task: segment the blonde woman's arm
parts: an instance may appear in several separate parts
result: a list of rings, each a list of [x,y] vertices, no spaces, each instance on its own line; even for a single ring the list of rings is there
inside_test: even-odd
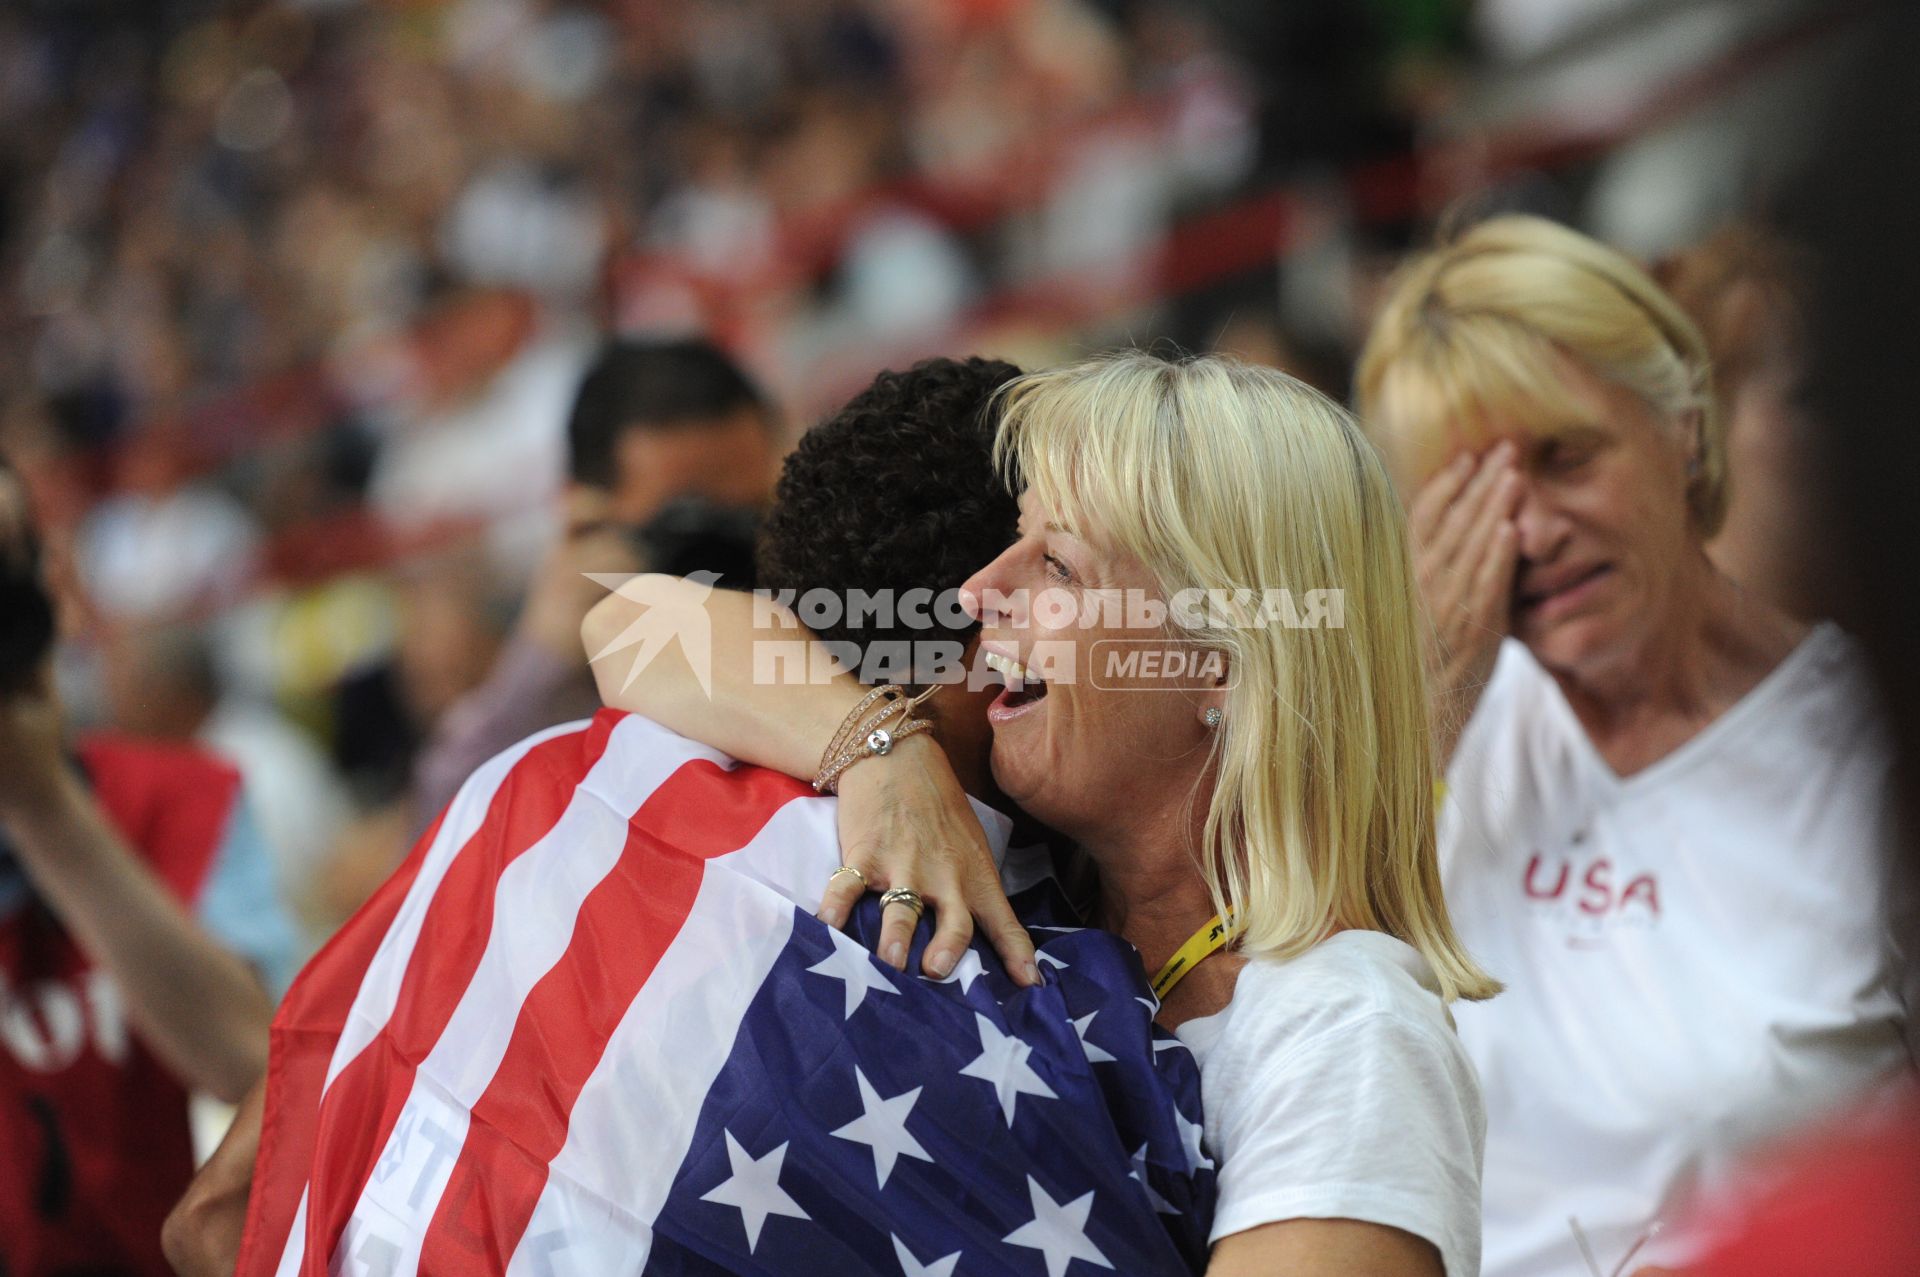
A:
[[[631,579],[589,611],[581,631],[601,698],[610,707],[636,712],[746,762],[811,780],[828,743],[868,689],[835,661],[831,649],[806,630],[792,612],[770,599],[648,573]],[[922,958],[925,973],[944,979],[967,948],[976,918],[1016,981],[1039,983],[1033,945],[1007,901],[983,833],[945,755],[928,732],[901,740],[885,759],[868,760],[849,769],[840,780],[838,818],[844,862],[865,876],[837,875],[829,885],[818,916],[832,925],[844,925],[863,889],[912,886],[935,913],[936,931]],[[880,958],[901,970],[913,929],[905,909],[890,909],[879,940]]]
[[[1212,1249],[1206,1277],[1265,1277],[1282,1272],[1292,1277],[1446,1277],[1439,1251],[1430,1243],[1398,1228],[1348,1219],[1294,1219],[1262,1225],[1221,1239]]]
[[[581,631],[601,699],[609,706],[641,713],[675,731],[749,763],[811,780],[826,744],[866,689],[832,659],[830,650],[775,601],[667,575],[641,573],[601,600],[588,612]]]

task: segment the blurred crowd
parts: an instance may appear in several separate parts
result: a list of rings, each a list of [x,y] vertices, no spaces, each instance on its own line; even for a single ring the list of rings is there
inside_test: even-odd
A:
[[[1796,4],[1684,4],[1650,60],[1593,53],[1664,22],[1625,0],[1320,0],[1282,5],[1260,0],[435,0],[65,4],[42,0],[0,10],[0,448],[30,499],[58,643],[54,673],[66,716],[100,739],[200,744],[237,767],[239,797],[209,816],[200,872],[225,883],[256,853],[263,870],[194,921],[264,975],[318,946],[386,878],[463,778],[499,747],[597,705],[577,633],[602,588],[583,572],[711,569],[735,585],[749,580],[753,529],[793,439],[879,369],[929,354],[1000,353],[1033,368],[1115,340],[1222,351],[1279,366],[1343,399],[1391,267],[1449,211],[1534,210],[1586,225],[1641,258],[1705,336],[1724,418],[1731,505],[1709,553],[1752,596],[1809,622],[1834,610],[1830,565],[1808,558],[1810,432],[1795,392],[1811,353],[1811,262],[1759,215],[1770,176],[1756,160],[1786,97],[1702,106],[1644,140],[1622,136],[1658,89],[1620,71],[1670,78]],[[236,1096],[251,1059],[182,1067],[201,1089]],[[291,919],[291,935],[267,934],[268,906]],[[222,785],[211,771],[154,784]],[[0,911],[15,867],[0,856]]]
[[[77,620],[59,674],[70,713],[140,735],[205,741],[244,762],[287,899],[317,942],[396,861],[444,784],[415,787],[422,752],[445,717],[543,624],[530,580],[569,572],[566,421],[603,334],[707,335],[757,384],[769,443],[728,499],[749,508],[764,496],[786,442],[880,366],[964,345],[1043,364],[1112,336],[1159,337],[1278,364],[1339,395],[1386,269],[1445,197],[1476,188],[1555,213],[1614,199],[1592,175],[1504,175],[1473,145],[1399,175],[1409,191],[1366,217],[1333,176],[1402,158],[1503,65],[1535,54],[1594,5],[1321,4],[1265,8],[1152,0],[792,0],[698,5],[458,0],[400,4],[25,5],[0,16],[0,446],[25,473]],[[1755,476],[1785,474],[1777,400],[1789,360],[1788,254],[1757,231],[1734,230],[1669,263],[1674,286],[1725,344]],[[1281,237],[1263,227],[1245,264],[1222,234],[1220,269],[1182,272],[1164,237],[1185,216],[1241,201],[1281,180],[1295,199]],[[1756,476],[1730,524],[1727,553],[1764,576],[1792,496]],[[698,448],[688,473],[623,516],[634,527],[701,485]]]
[[[713,336],[765,387],[775,450],[875,369],[966,338],[1044,359],[1071,351],[1093,315],[1111,331],[1138,318],[1157,288],[1155,247],[1173,219],[1289,173],[1325,171],[1398,150],[1464,25],[1448,5],[1306,5],[1292,18],[1147,0],[897,4],[852,0],[697,5],[460,0],[428,4],[27,5],[0,14],[0,387],[0,445],[25,473],[86,640],[64,649],[61,689],[75,717],[151,736],[202,739],[245,761],[288,896],[317,940],[386,872],[416,828],[415,754],[509,644],[521,593],[563,525],[564,423],[601,332]],[[1148,323],[1189,341],[1287,357],[1267,265]]]

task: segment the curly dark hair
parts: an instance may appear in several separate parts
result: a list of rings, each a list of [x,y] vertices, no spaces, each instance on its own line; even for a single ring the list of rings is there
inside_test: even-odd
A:
[[[912,589],[951,590],[1001,552],[1014,537],[1018,503],[991,463],[993,425],[985,410],[993,392],[1022,372],[1009,362],[974,358],[924,360],[905,372],[885,371],[835,415],[810,429],[784,463],[773,506],[763,524],[758,551],[758,586],[772,591],[827,589],[844,601],[851,591],[892,591],[895,599]],[[858,645],[869,655],[878,643],[897,653],[914,641],[963,639],[975,627],[943,625],[940,610],[926,609],[931,628],[909,628],[897,611],[850,626],[844,607],[838,623],[816,625],[819,638]]]

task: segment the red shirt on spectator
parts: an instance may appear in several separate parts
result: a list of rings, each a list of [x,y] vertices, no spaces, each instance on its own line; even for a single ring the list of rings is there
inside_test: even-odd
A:
[[[62,1273],[160,1275],[170,1274],[158,1244],[161,1224],[194,1171],[186,1091],[134,1035],[123,1018],[116,986],[84,954],[53,913],[35,897],[9,856],[0,855],[0,1272],[9,1277],[50,1277]],[[240,777],[230,766],[201,751],[103,736],[82,741],[78,757],[103,811],[135,852],[189,910],[196,912],[235,817]]]

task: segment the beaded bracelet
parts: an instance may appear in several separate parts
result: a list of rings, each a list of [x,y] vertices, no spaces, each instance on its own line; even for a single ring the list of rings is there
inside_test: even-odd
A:
[[[874,689],[850,711],[824,753],[813,786],[816,792],[835,794],[841,776],[854,764],[867,758],[886,755],[897,742],[932,727],[930,721],[913,718],[913,711],[937,690],[937,685],[909,698],[900,685],[889,684]]]
[[[898,741],[931,728],[932,724],[925,719],[908,719],[894,729],[878,728],[862,742],[860,748],[844,754],[814,781],[816,791],[836,795],[840,777],[855,764],[867,758],[886,755]]]
[[[904,688],[893,684],[877,686],[850,710],[823,752],[818,770],[823,773],[829,765],[847,751],[853,742],[866,735],[898,711],[898,702],[904,695]]]

